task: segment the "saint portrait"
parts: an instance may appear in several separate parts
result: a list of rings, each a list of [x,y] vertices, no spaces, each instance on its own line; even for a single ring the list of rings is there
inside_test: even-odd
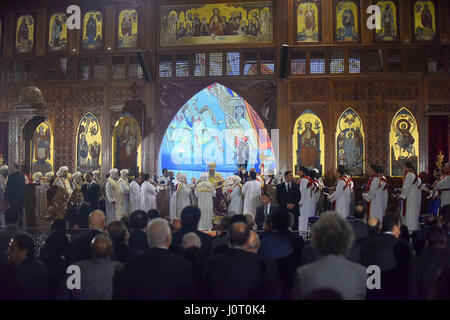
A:
[[[364,134],[362,122],[358,114],[352,108],[348,108],[340,117],[337,124],[336,139],[336,157],[337,165],[342,165],[354,176],[360,176],[364,175],[364,163],[365,159],[364,154]]]
[[[307,110],[302,113],[296,121],[294,129],[293,141],[294,159],[293,163],[294,165],[294,172],[297,172],[300,167],[304,166],[310,169],[317,168],[320,172],[324,172],[324,135],[321,121],[315,113],[311,110]]]
[[[97,11],[89,11],[84,15],[83,24],[83,28],[82,47],[85,49],[100,49],[103,45],[103,21],[101,12]]]
[[[62,13],[55,13],[50,17],[49,28],[48,45],[50,51],[56,51],[63,50],[67,48],[67,18],[66,14]]]
[[[336,2],[335,13],[335,24],[336,28],[335,33],[337,41],[359,41],[359,18],[358,11],[359,13],[359,8],[356,2],[352,0],[344,0]]]
[[[50,124],[47,120],[38,125],[33,135],[32,148],[32,174],[40,172],[44,173],[52,171],[53,167],[53,157],[52,153],[53,149],[53,138],[51,129]]]
[[[118,19],[118,48],[133,48],[137,47],[138,25],[138,12],[134,9],[124,9],[120,11]]]
[[[378,1],[376,5],[380,8],[381,16],[381,28],[376,30],[375,36],[377,41],[394,41],[398,40],[397,13],[397,4],[393,1]]]
[[[418,159],[419,147],[418,143],[419,139],[419,134],[417,128],[417,124],[415,119],[411,112],[405,108],[401,108],[394,117],[391,124],[390,139],[390,150],[391,172],[391,176],[403,176],[403,169],[406,162],[411,162],[415,168],[418,164]]]
[[[100,170],[101,164],[101,147],[102,139],[100,125],[96,117],[92,113],[88,113],[82,117],[78,126],[77,141],[77,171],[84,173],[96,170]]]
[[[319,9],[320,3],[318,0],[297,0],[297,42],[319,42],[319,37],[320,23],[319,21],[320,13]]]
[[[140,156],[141,148],[141,133],[139,125],[131,114],[125,114],[117,121],[114,130],[113,138],[114,156],[113,167],[120,169],[127,169],[130,171],[130,175],[134,175],[138,173],[141,166],[141,154]]]
[[[21,53],[28,53],[32,51],[34,44],[34,18],[30,15],[23,15],[18,18],[17,22],[16,33],[16,45],[15,43],[16,52]]]
[[[272,2],[254,2],[245,4],[235,3],[222,3],[206,4],[161,6],[161,46],[182,45],[215,44],[240,43],[249,43],[272,42],[273,38],[272,13]]]
[[[436,20],[436,8],[434,2],[430,0],[428,1],[423,1],[419,0],[414,3],[414,33],[414,39],[418,41],[432,41],[437,39]]]

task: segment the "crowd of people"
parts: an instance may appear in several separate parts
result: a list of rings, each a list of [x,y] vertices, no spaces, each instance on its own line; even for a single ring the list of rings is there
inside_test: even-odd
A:
[[[129,183],[128,170],[112,169],[103,182],[97,172],[69,176],[67,167],[61,167],[57,174],[35,175],[29,178],[32,183],[48,184],[48,217],[51,222],[51,230],[42,247],[37,248],[33,237],[20,228],[25,180],[17,165],[13,165],[9,176],[4,167],[0,168],[0,209],[5,227],[0,232],[0,299],[62,299],[66,300],[109,299],[306,299],[448,299],[450,295],[450,247],[448,243],[450,215],[448,176],[450,164],[445,164],[433,185],[423,184],[410,164],[406,164],[402,190],[395,197],[402,200],[400,208],[388,206],[387,179],[382,175],[380,166],[372,165],[368,168],[369,182],[364,188],[363,201],[355,201],[353,180],[341,165],[336,171],[335,187],[325,187],[318,170],[299,167],[297,182],[291,171],[285,172],[283,181],[279,183],[271,171],[267,176],[258,175],[255,170],[241,172],[224,180],[211,164],[209,172],[188,183],[185,175],[179,173],[176,178],[166,169],[160,178],[140,173]],[[433,201],[439,201],[436,211],[422,216],[423,224],[419,223],[421,191],[429,193]],[[170,217],[163,217],[157,207],[156,197],[161,190],[169,191]],[[380,270],[381,285],[374,289],[367,286],[369,266],[377,266]],[[225,215],[217,215],[215,199],[221,192],[227,207]],[[80,282],[70,287],[70,267],[76,265],[81,271]],[[81,231],[72,234],[68,228]]]

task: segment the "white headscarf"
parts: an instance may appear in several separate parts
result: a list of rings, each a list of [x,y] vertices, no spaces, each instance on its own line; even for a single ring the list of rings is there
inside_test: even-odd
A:
[[[72,176],[73,180],[77,180],[78,178],[82,176],[81,172],[75,172]]]
[[[7,165],[4,165],[0,167],[0,172],[4,171],[8,171],[8,169],[9,169]]]
[[[114,168],[109,171],[110,177],[114,178],[116,177],[118,173],[118,169]]]
[[[41,172],[35,172],[37,173],[33,174],[32,179],[33,177],[33,181],[38,182],[40,181],[43,176]]]
[[[47,172],[45,175],[45,176],[47,179],[48,180],[49,180],[55,175],[54,172]]]
[[[180,182],[186,183],[187,185],[187,178],[186,174],[180,173],[178,174],[177,175],[177,180]]]
[[[124,169],[120,171],[120,176],[125,179],[126,178],[128,177],[129,171],[130,170]]]
[[[60,167],[56,175],[59,177],[63,176],[64,172],[68,172],[68,168],[67,166],[63,166],[61,167]]]
[[[200,176],[199,181],[200,182],[204,182],[209,180],[209,173],[204,173]]]

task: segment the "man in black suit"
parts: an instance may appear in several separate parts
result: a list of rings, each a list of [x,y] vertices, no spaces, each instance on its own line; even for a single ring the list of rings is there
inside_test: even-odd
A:
[[[298,184],[293,182],[293,173],[290,171],[286,171],[284,175],[285,179],[285,182],[278,184],[276,188],[276,199],[278,204],[282,209],[286,209],[293,214],[294,218],[294,223],[293,230],[298,230],[299,206],[300,197],[301,198],[299,189]]]
[[[196,207],[192,206],[187,206],[182,210],[181,215],[181,224],[182,226],[180,230],[173,234],[173,238],[172,243],[170,247],[170,251],[176,254],[182,254],[182,240],[184,235],[188,233],[193,232],[197,234],[201,240],[202,243],[201,248],[203,258],[208,258],[211,254],[211,249],[212,237],[209,235],[198,230],[198,224],[200,219],[201,213],[200,209]]]
[[[362,252],[362,261],[365,266],[378,265],[382,272],[395,268],[398,264],[394,255],[394,250],[399,252],[398,256],[407,256],[406,252],[411,252],[411,246],[403,240],[399,239],[401,224],[401,218],[396,207],[389,207],[386,211],[386,213],[383,218],[382,227],[382,233],[380,236],[366,242],[363,247]],[[406,254],[400,254],[401,250]]]
[[[72,194],[71,199],[73,201],[69,206],[66,212],[67,221],[69,225],[69,228],[89,228],[89,215],[91,211],[90,205],[84,202],[83,196],[82,192],[77,189],[75,189]]]
[[[89,203],[91,210],[95,210],[99,208],[98,206],[98,202],[100,197],[101,192],[100,187],[94,180],[93,182],[93,175],[91,172],[87,172],[85,176],[86,183],[82,185],[81,190],[82,193],[85,201]]]
[[[76,262],[83,260],[87,260],[91,259],[91,243],[92,239],[99,234],[103,233],[105,226],[105,214],[100,210],[94,210],[89,217],[89,228],[90,230],[83,233],[73,239],[73,261]]]
[[[128,243],[130,247],[140,250],[144,252],[149,249],[148,240],[146,232],[146,228],[148,223],[148,217],[147,213],[142,210],[137,210],[132,212],[130,216],[130,226],[131,230],[130,237]]]
[[[447,242],[447,233],[439,227],[435,226],[428,229],[426,243],[428,250],[424,251],[422,255],[415,258],[411,264],[409,272],[409,283],[408,288],[409,298],[415,300],[426,300],[430,298],[432,286],[440,271],[447,266],[450,266],[450,256],[445,249]]]
[[[131,258],[144,252],[143,251],[130,247],[128,244],[129,234],[125,224],[123,221],[112,221],[107,227],[108,234],[112,242],[113,246],[113,253],[111,258],[113,261],[117,261],[123,263],[127,262]]]
[[[27,234],[17,234],[11,241],[7,251],[9,262],[13,267],[12,292],[11,296],[13,299],[24,300],[44,300],[48,298],[49,278],[47,267],[40,261],[34,258],[34,242],[31,236]]]
[[[230,223],[231,217],[233,216],[227,215],[223,217],[222,218],[220,222],[218,234],[214,237],[213,236],[211,246],[212,248],[212,255],[213,255],[227,251],[228,249],[227,235]]]
[[[23,233],[18,227],[19,214],[16,209],[12,208],[8,208],[5,212],[5,217],[6,227],[0,231],[0,261],[8,262],[8,258],[6,253],[11,240],[14,236],[18,234]]]
[[[205,262],[201,292],[202,298],[214,300],[250,300],[279,299],[281,292],[276,267],[273,262],[269,262],[257,256],[255,253],[247,252],[248,243],[250,236],[250,231],[248,225],[242,222],[236,222],[230,225],[229,234],[229,242],[230,248],[227,252],[211,257]]]
[[[435,215],[433,214],[427,214],[424,218],[424,227],[419,230],[413,232],[412,235],[412,245],[414,249],[416,257],[417,256],[419,256],[424,252],[422,251],[427,250],[426,242],[430,228],[431,228],[437,225],[437,220]]]
[[[170,227],[167,221],[161,218],[157,218],[150,222],[147,229],[148,239],[150,249],[146,252],[129,260],[126,264],[115,295],[115,299],[128,300],[186,300],[195,298],[195,288],[192,270],[192,264],[184,258],[170,253],[168,249],[172,240]]]
[[[257,208],[255,220],[257,226],[257,230],[264,230],[264,225],[268,215],[274,212],[278,209],[278,205],[272,204],[271,198],[269,194],[265,193],[264,193],[261,198],[262,203],[263,205]]]
[[[23,226],[22,225],[22,206],[24,199],[25,176],[19,171],[19,166],[14,162],[11,167],[12,167],[12,173],[8,177],[5,189],[4,199],[8,202],[9,206],[17,210],[19,217],[19,227]]]
[[[362,202],[358,202],[360,203],[357,203],[353,212],[353,216],[354,220],[350,221],[350,223],[353,229],[355,236],[354,241],[358,243],[359,243],[369,235],[368,229],[366,223],[364,223],[365,214],[365,210],[364,206]]]

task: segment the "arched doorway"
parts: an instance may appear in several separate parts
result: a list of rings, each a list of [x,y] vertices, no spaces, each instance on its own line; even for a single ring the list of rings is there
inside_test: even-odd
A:
[[[217,171],[225,177],[236,173],[240,164],[248,170],[253,167],[258,172],[276,168],[275,157],[270,137],[261,119],[249,103],[235,92],[218,83],[213,83],[196,94],[181,107],[168,126],[160,147],[158,161],[160,170],[164,168],[173,171],[186,173],[189,179],[198,177],[208,170],[208,164],[215,162]]]

